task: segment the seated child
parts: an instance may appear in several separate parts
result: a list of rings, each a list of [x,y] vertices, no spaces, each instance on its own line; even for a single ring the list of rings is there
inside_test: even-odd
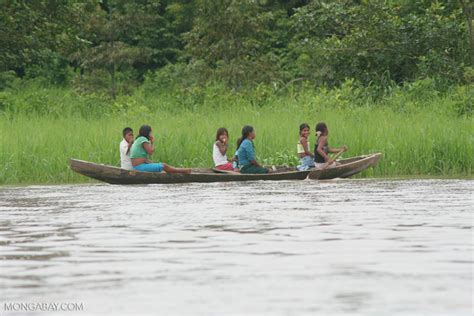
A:
[[[336,162],[327,155],[330,153],[337,153],[343,151],[347,151],[348,147],[344,145],[344,146],[340,148],[333,148],[329,147],[328,139],[328,135],[329,131],[326,124],[323,122],[321,122],[316,125],[316,129],[317,141],[315,145],[314,155],[314,159],[316,168],[320,169],[329,168],[333,168],[337,166]]]
[[[127,127],[123,129],[123,139],[120,144],[120,147],[121,169],[132,170],[133,168],[130,156],[130,149],[134,141],[134,139],[133,130],[129,127]]]
[[[150,156],[155,152],[154,143],[154,139],[150,125],[142,125],[139,130],[139,135],[134,142],[130,151],[130,155],[132,162],[133,170],[144,172],[161,172],[163,171],[167,173],[182,173],[187,174],[191,173],[191,169],[187,168],[176,168],[169,165],[163,162],[158,163],[154,163],[150,160]]]
[[[254,128],[251,126],[244,126],[242,130],[242,135],[238,141],[238,145],[237,154],[239,167],[241,173],[256,174],[265,174],[271,172],[271,170],[263,167],[256,161],[255,156],[255,151],[253,141],[255,139],[256,135]]]
[[[213,158],[216,169],[223,170],[233,170],[233,164],[229,160],[226,154],[228,147],[228,133],[227,129],[222,127],[217,130],[216,140],[213,146]]]
[[[300,159],[300,165],[297,166],[297,169],[301,171],[305,171],[311,168],[315,168],[314,159],[313,161],[314,156],[309,150],[310,144],[308,139],[310,134],[310,128],[308,124],[304,123],[301,124],[299,129],[300,131],[300,139],[297,145],[297,153]]]

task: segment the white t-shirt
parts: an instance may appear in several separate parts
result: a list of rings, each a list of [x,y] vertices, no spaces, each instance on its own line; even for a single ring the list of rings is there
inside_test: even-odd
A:
[[[215,166],[219,166],[228,163],[228,160],[226,156],[221,153],[216,143],[214,143],[213,148],[213,158]]]
[[[123,139],[120,144],[120,150],[121,164],[121,168],[124,169],[129,170],[133,170],[133,168],[130,156],[130,152],[127,153],[128,147],[128,142],[124,139]]]

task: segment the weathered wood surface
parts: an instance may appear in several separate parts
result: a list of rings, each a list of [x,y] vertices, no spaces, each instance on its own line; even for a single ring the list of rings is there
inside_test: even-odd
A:
[[[172,174],[153,172],[149,172],[131,171],[112,166],[94,163],[76,159],[70,159],[70,166],[72,170],[82,175],[112,184],[156,184],[201,182],[205,183],[212,182],[246,181],[265,180],[277,181],[278,180],[301,180],[305,179],[310,171],[298,171],[294,168],[286,168],[285,170],[269,174],[238,174],[216,173],[212,169],[194,168],[191,174]]]
[[[321,180],[339,178],[346,178],[363,171],[367,169],[376,165],[382,157],[382,153],[376,153],[370,155],[354,157],[340,160],[337,162],[341,164],[334,168],[318,169],[314,169],[309,173],[308,178],[314,180]]]
[[[94,163],[76,159],[70,159],[70,166],[73,171],[88,177],[101,181],[113,184],[157,184],[202,182],[200,183],[219,182],[242,181],[269,180],[271,181],[286,180],[303,180],[307,178],[314,180],[321,180],[339,178],[346,178],[365,170],[376,165],[382,156],[381,152],[374,154],[343,159],[339,161],[340,165],[334,168],[305,171],[298,171],[294,168],[288,167],[278,167],[277,172],[268,174],[243,174],[231,172],[216,172],[216,170],[203,168],[193,168],[191,174],[173,174],[150,172],[131,171],[108,165]]]

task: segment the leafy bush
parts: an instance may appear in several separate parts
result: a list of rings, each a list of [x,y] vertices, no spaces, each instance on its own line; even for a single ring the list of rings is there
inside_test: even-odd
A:
[[[6,71],[4,72],[0,72],[0,91],[5,89],[6,88],[11,87],[17,83],[19,79],[14,71]]]
[[[470,85],[463,86],[457,87],[456,92],[453,97],[454,107],[456,111],[459,116],[465,116],[471,119],[474,109],[474,86]]]

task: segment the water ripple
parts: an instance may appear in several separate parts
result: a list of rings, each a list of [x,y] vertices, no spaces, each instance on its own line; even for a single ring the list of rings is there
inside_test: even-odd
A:
[[[143,313],[208,315],[235,314],[341,314],[390,315],[438,314],[461,315],[470,313],[472,299],[473,207],[472,180],[337,180],[321,182],[306,181],[127,186],[91,185],[0,187],[0,287],[3,301],[55,302],[76,300],[82,302],[90,313],[132,314]]]

